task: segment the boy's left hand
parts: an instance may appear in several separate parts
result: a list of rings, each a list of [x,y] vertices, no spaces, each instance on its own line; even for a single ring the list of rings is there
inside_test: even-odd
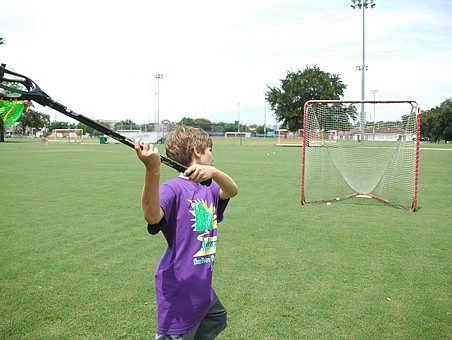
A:
[[[200,183],[210,179],[213,177],[216,169],[212,166],[206,165],[195,164],[191,166],[182,174],[186,177],[195,182]]]

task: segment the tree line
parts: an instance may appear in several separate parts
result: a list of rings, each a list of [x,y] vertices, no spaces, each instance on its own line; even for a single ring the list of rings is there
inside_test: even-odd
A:
[[[422,112],[421,117],[421,136],[425,139],[430,141],[437,142],[442,141],[447,142],[452,140],[452,97],[444,101],[438,106],[427,111]]]
[[[285,78],[280,80],[280,86],[268,86],[265,94],[266,100],[269,104],[280,127],[293,132],[303,128],[304,104],[309,100],[339,100],[344,95],[344,91],[347,87],[343,82],[340,75],[322,71],[317,65],[307,66],[302,70],[288,71]],[[421,113],[421,137],[426,140],[437,141],[452,141],[452,99],[447,99],[439,106]],[[180,122],[163,121],[162,124],[170,128],[175,125],[182,126],[197,126],[213,133],[221,133],[237,131],[250,131],[260,134],[273,131],[262,125],[242,125],[237,121],[230,123],[216,123],[204,118],[192,118],[184,117]],[[49,116],[34,110],[31,110],[20,118],[18,128],[25,132],[31,128],[40,129],[46,127],[48,131],[59,128],[76,128],[83,129],[84,133],[93,136],[100,136],[99,132],[81,123],[51,122]],[[136,129],[154,131],[154,124],[137,124],[128,119],[116,123],[109,128],[120,129]],[[0,120],[0,141],[3,140],[4,132],[3,122]],[[356,112],[349,112],[351,118],[356,117]]]

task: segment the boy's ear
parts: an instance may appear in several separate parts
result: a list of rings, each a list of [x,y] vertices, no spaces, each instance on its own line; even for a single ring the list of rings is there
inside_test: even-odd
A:
[[[199,148],[195,146],[193,150],[193,155],[195,159],[201,157],[201,153],[202,154],[199,149]]]

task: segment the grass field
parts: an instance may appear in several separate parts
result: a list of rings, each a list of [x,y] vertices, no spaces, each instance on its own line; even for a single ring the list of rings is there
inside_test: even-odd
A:
[[[304,206],[299,204],[301,147],[275,147],[276,140],[243,139],[242,146],[236,138],[214,140],[215,165],[232,175],[239,186],[240,194],[231,201],[219,230],[219,244],[213,285],[229,313],[229,326],[220,339],[452,339],[452,233],[451,229],[452,151],[424,150],[430,145],[422,144],[418,212],[412,213],[372,200],[355,198],[327,204]],[[133,150],[122,145],[51,143],[45,146],[36,141],[8,140],[0,145],[0,260],[0,339],[150,339],[156,330],[156,312],[153,285],[154,269],[165,248],[163,236],[148,236],[141,212],[140,199],[144,170]],[[164,166],[161,179],[169,179],[177,173]]]

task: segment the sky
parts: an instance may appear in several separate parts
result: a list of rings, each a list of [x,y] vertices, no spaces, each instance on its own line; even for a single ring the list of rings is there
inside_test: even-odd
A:
[[[119,1],[115,0],[2,0],[0,19],[0,35],[6,42],[0,46],[0,62],[34,80],[50,97],[78,113],[94,119],[117,120],[130,119],[138,124],[167,120],[178,122],[184,117],[209,119],[214,122],[234,122],[239,120],[241,124],[273,125],[276,120],[264,97],[268,86],[278,86],[287,74],[315,65],[325,72],[339,74],[346,87],[342,100],[361,100],[361,72],[355,66],[362,65],[363,10],[353,9],[349,0],[193,0],[168,0],[164,1],[138,0]],[[424,111],[433,108],[452,96],[452,0],[375,0],[376,7],[365,10],[365,63],[368,69],[365,73],[365,98],[381,100],[416,100]],[[35,109],[51,115],[51,120],[72,121],[54,110],[36,105]],[[156,74],[163,74],[162,79],[155,79]]]

